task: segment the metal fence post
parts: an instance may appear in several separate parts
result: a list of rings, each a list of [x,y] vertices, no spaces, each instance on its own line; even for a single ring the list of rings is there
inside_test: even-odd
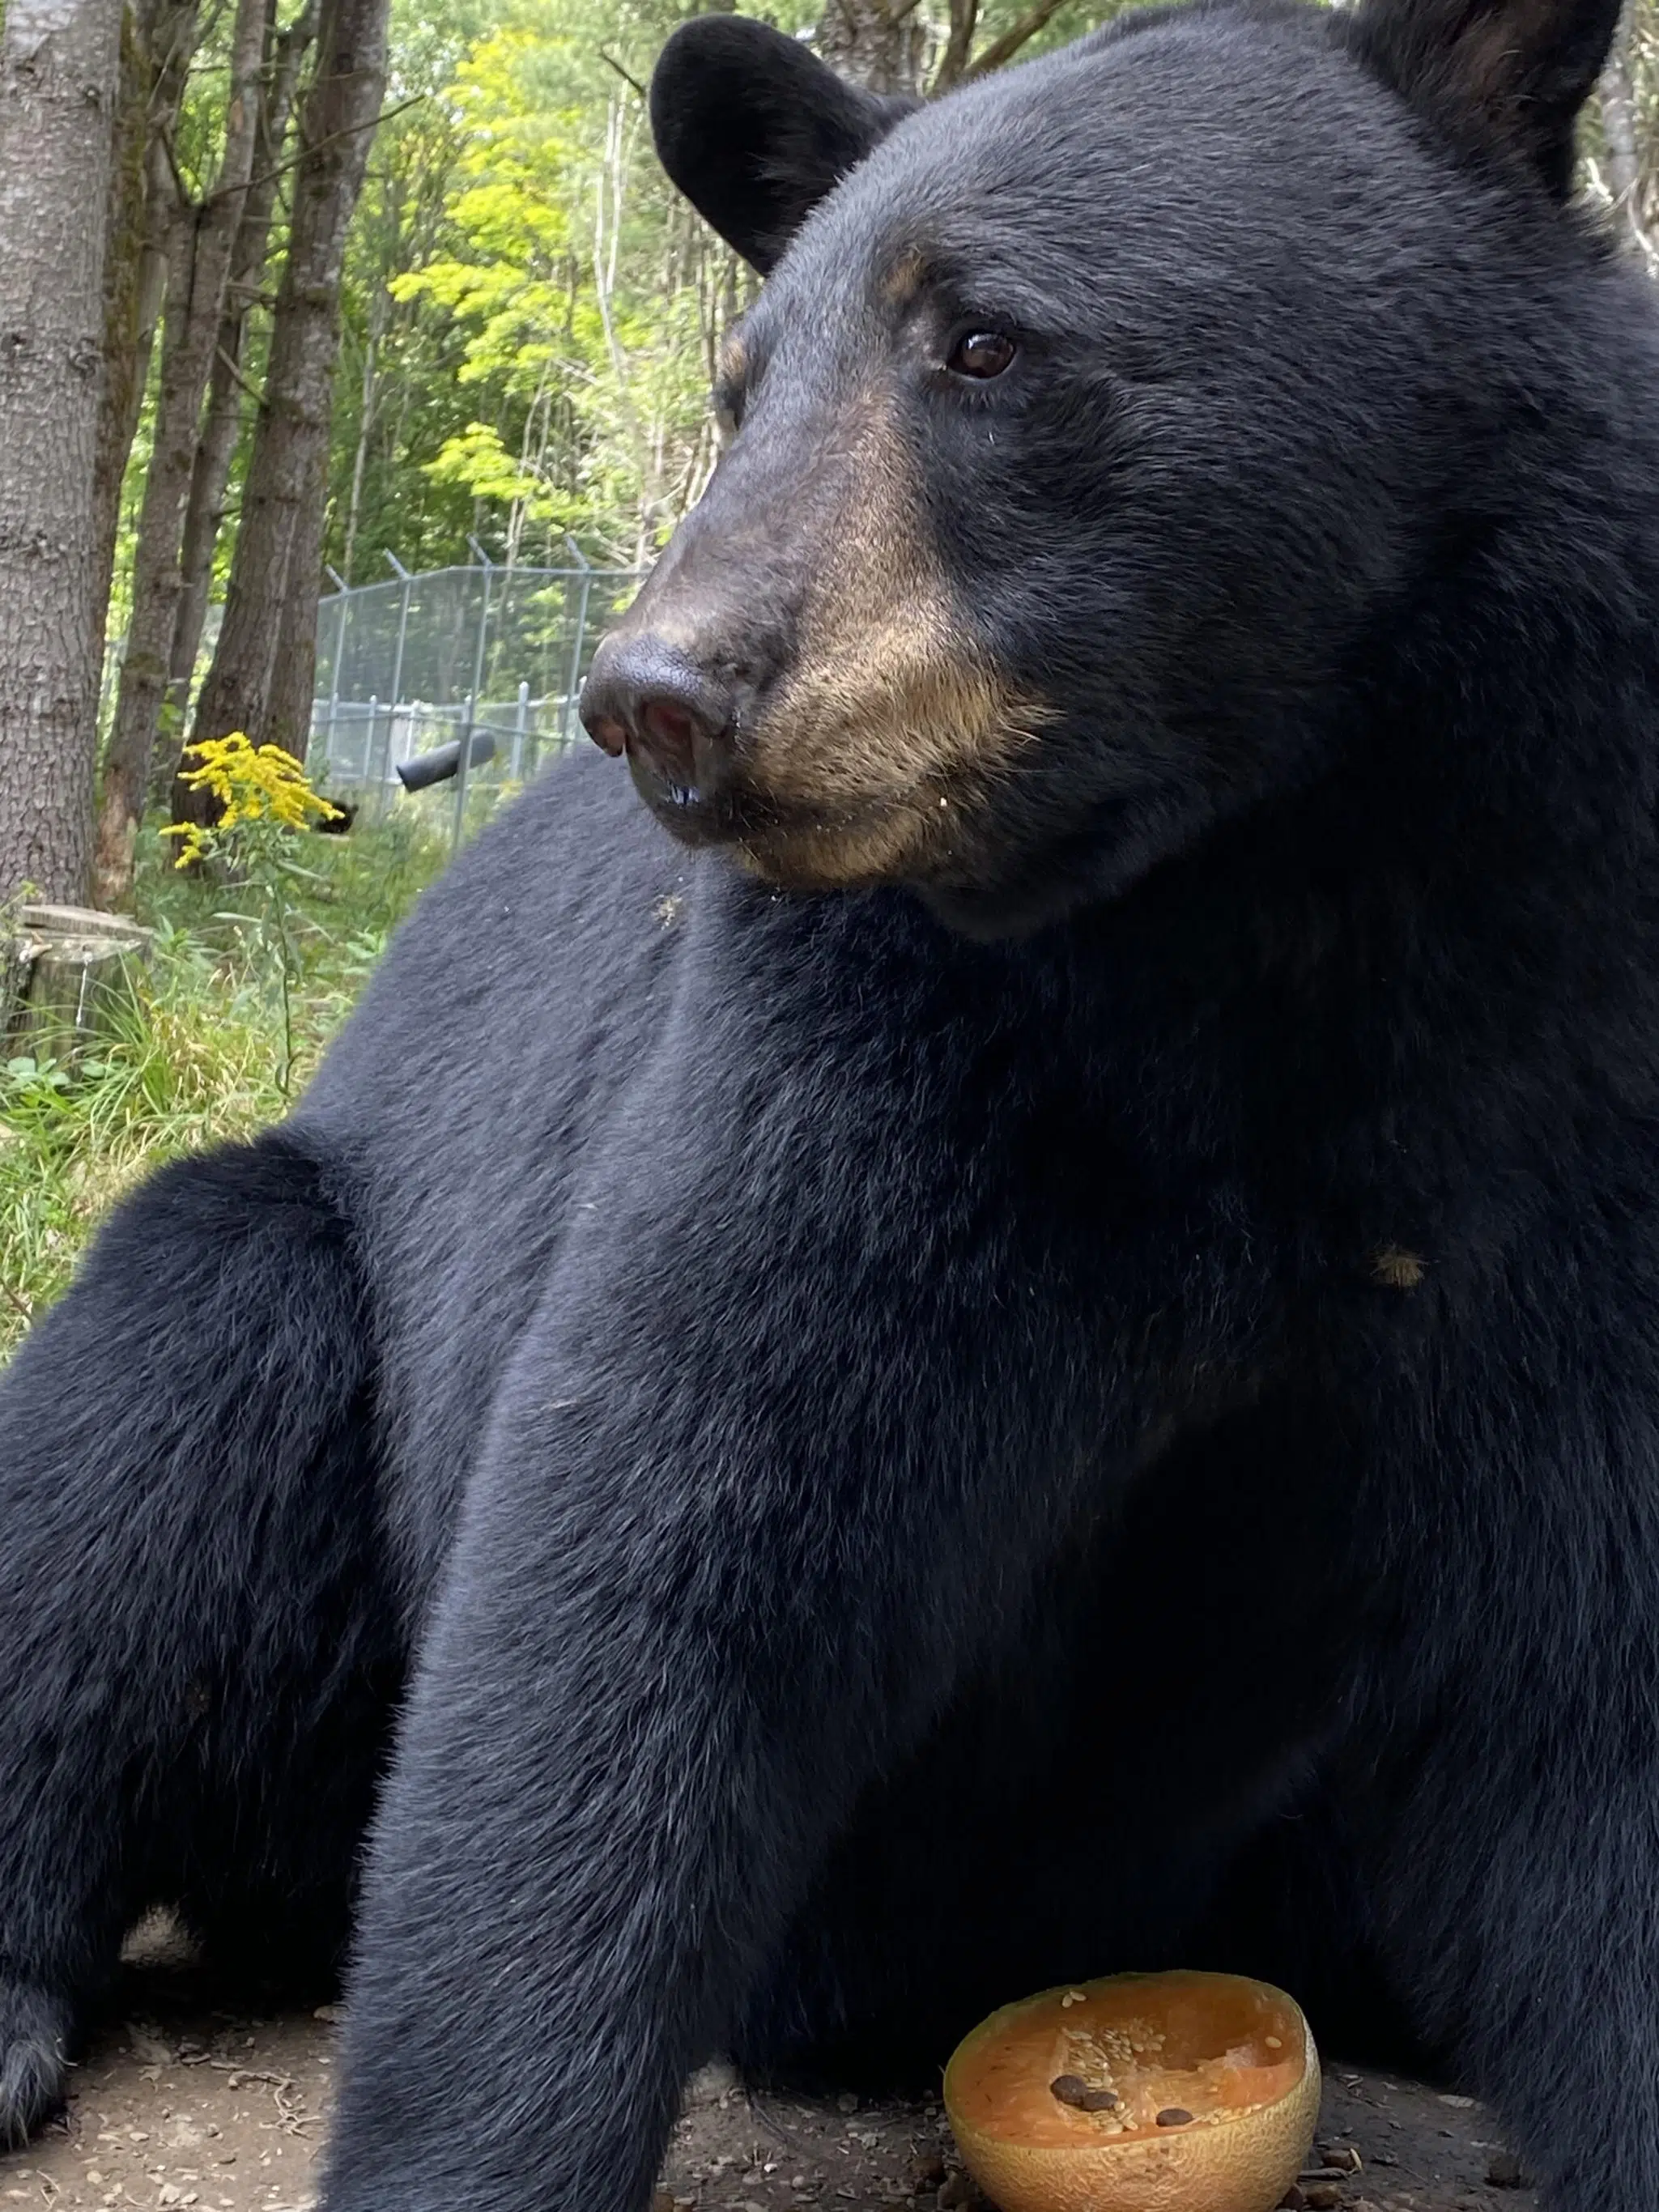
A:
[[[527,681],[520,680],[518,689],[514,737],[509,770],[509,781],[516,782],[521,780],[522,775],[530,688]]]
[[[339,700],[344,639],[349,600],[349,589],[343,578],[330,564],[325,571],[335,586],[340,600],[331,679],[330,703],[325,748],[325,763],[331,757]]]
[[[413,575],[389,550],[384,556],[402,584],[398,622],[390,685],[391,699],[388,718],[386,758],[379,773],[383,787],[390,780],[391,750],[395,739],[397,715],[401,703],[401,682],[406,641]]]
[[[471,684],[462,729],[456,779],[456,793],[452,837],[452,852],[458,849],[463,833],[474,727],[483,676],[495,567],[475,538],[469,542],[483,567],[483,582]]]
[[[562,746],[568,748],[571,742],[571,725],[580,677],[592,570],[576,540],[567,532],[566,540],[579,565],[580,574],[572,653],[561,714],[560,739]]]

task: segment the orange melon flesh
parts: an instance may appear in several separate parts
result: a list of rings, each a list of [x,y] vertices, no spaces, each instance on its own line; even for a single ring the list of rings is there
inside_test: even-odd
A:
[[[1294,2000],[1269,1985],[1236,1977],[1183,1972],[1117,1977],[1062,1986],[1002,2008],[969,2033],[951,2059],[945,2077],[945,2106],[969,2172],[1004,2212],[1272,2212],[1304,2165],[1318,2114],[1321,2076],[1312,2037]],[[1118,2101],[1106,2109],[1085,2110],[1054,2094],[1056,2079],[1102,2101],[1108,2094]]]

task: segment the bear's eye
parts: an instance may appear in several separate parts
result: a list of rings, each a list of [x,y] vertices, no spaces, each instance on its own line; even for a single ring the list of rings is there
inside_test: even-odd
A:
[[[988,380],[1002,375],[1015,359],[1017,349],[1014,341],[1004,333],[992,331],[974,331],[959,338],[945,364],[952,374],[979,380]]]
[[[737,434],[741,424],[743,411],[743,396],[741,392],[722,387],[714,392],[714,412],[719,441],[722,447],[728,446]]]

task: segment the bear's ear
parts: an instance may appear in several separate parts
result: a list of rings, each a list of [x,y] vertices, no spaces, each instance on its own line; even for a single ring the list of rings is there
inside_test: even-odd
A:
[[[675,31],[659,56],[650,85],[650,116],[658,154],[671,179],[714,228],[763,275],[769,271],[810,210],[918,103],[865,93],[845,83],[799,42],[752,19],[716,13],[695,18]]]
[[[1456,131],[1470,132],[1528,165],[1557,198],[1565,198],[1571,187],[1576,118],[1607,58],[1617,25],[1620,0],[1361,0],[1350,33],[1356,51],[1407,99]]]

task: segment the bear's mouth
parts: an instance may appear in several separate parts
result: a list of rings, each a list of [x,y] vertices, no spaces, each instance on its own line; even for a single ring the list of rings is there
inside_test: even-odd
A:
[[[857,799],[815,804],[798,797],[781,798],[750,781],[728,782],[714,792],[676,783],[630,748],[628,763],[636,790],[659,823],[686,847],[726,848],[746,872],[782,890],[823,892],[897,884],[919,886],[961,866],[969,825],[981,812],[984,797],[964,777],[902,786]]]

